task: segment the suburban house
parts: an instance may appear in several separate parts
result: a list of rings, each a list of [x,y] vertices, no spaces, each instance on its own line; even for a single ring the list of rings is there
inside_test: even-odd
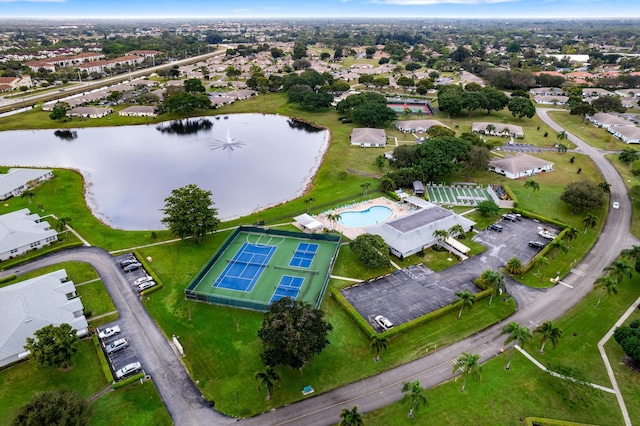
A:
[[[406,120],[404,121],[396,121],[396,128],[404,133],[424,133],[428,131],[432,126],[442,126],[448,128],[450,128],[437,120]]]
[[[33,86],[31,78],[29,75],[21,77],[0,77],[0,92],[15,90],[21,87],[25,87],[29,88]]]
[[[601,88],[583,88],[582,95],[584,97],[592,97],[597,98],[601,96],[615,96],[615,93]]]
[[[532,88],[529,92],[536,96],[567,96],[563,89],[554,87],[541,87],[539,88]],[[555,73],[563,77],[565,76],[559,73]]]
[[[626,126],[615,126],[608,129],[609,132],[618,138],[625,143],[630,144],[636,144],[640,143],[640,128],[636,127]]]
[[[483,122],[474,122],[471,129],[473,133],[477,133],[485,135],[508,137],[520,138],[524,137],[523,127],[519,126],[499,123]]]
[[[126,108],[120,111],[119,114],[121,116],[148,116],[146,117],[152,116],[156,116],[156,107],[152,106],[135,105]]]
[[[586,118],[595,125],[602,128],[609,129],[613,127],[622,126],[629,126],[633,127],[634,123],[626,119],[616,115],[608,113],[600,113],[602,112],[594,114],[593,116],[587,116]]]
[[[19,361],[27,357],[30,353],[24,349],[27,337],[33,337],[36,331],[48,325],[58,326],[64,323],[68,324],[82,337],[88,335],[88,324],[84,314],[84,308],[81,300],[77,296],[74,283],[68,279],[66,271],[62,269],[48,274],[0,288],[0,298],[3,302],[0,306],[0,321],[3,325],[0,329],[0,367]]]
[[[38,169],[12,168],[5,174],[0,174],[0,200],[5,200],[13,196],[18,196],[35,184],[49,180],[54,176],[52,170]]]
[[[94,118],[99,118],[104,117],[112,113],[113,109],[109,108],[97,107],[75,107],[68,111],[67,115],[71,117]]]
[[[402,259],[434,245],[440,241],[433,235],[436,230],[448,230],[456,225],[461,225],[466,233],[475,225],[473,221],[434,204],[420,200],[421,208],[408,215],[377,225],[368,228],[369,233],[381,236],[388,245],[392,254]]]
[[[33,214],[26,208],[2,215],[0,215],[0,262],[23,254],[31,250],[46,246],[57,240],[57,232],[52,228],[48,222],[42,220],[38,214]]]
[[[620,89],[615,91],[615,94],[619,95],[623,97],[638,98],[640,97],[640,89]]]
[[[351,145],[357,145],[361,147],[386,147],[386,133],[384,129],[364,128],[353,128],[350,138]]]
[[[541,104],[564,105],[568,102],[569,98],[568,96],[552,95],[542,95],[534,97],[534,102]]]
[[[511,179],[516,179],[522,177],[531,176],[543,172],[552,171],[553,163],[525,154],[519,154],[502,158],[497,158],[490,161],[488,165],[490,171],[503,175]]]

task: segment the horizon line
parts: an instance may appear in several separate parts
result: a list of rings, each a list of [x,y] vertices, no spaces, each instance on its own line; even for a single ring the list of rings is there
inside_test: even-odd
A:
[[[476,21],[480,20],[493,21],[514,19],[519,20],[540,20],[555,21],[578,20],[594,20],[598,21],[605,20],[640,20],[640,15],[631,17],[627,16],[558,16],[554,17],[540,16],[502,16],[499,18],[494,17],[440,16],[419,17],[404,15],[391,15],[379,16],[375,15],[367,16],[347,16],[343,15],[337,16],[305,16],[301,15],[297,16],[277,16],[255,15],[257,16],[243,15],[205,16],[184,16],[180,17],[172,16],[97,16],[93,15],[79,16],[10,16],[0,17],[0,21],[4,21],[22,19],[36,19],[40,20],[53,19],[57,20],[80,19],[115,20],[148,20],[161,19],[176,20],[231,19],[271,19],[275,20],[296,19],[321,19],[344,20],[364,20],[368,19],[385,20],[399,19],[408,20],[435,20],[442,19],[465,20],[472,20]]]

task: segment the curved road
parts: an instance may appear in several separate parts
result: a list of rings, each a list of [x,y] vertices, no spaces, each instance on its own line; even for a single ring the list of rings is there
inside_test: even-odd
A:
[[[224,425],[237,421],[212,410],[204,400],[166,340],[139,301],[138,296],[127,283],[123,274],[110,255],[100,248],[84,247],[59,252],[7,271],[6,274],[20,273],[65,261],[83,261],[92,265],[98,272],[119,311],[121,323],[126,324],[127,336],[135,347],[146,370],[152,377],[176,425]],[[326,425],[338,423],[341,409],[358,405],[360,413],[382,408],[400,399],[402,382],[418,379],[423,387],[432,387],[452,378],[452,361],[463,352],[479,353],[483,362],[499,353],[505,337],[500,335],[502,324],[498,323],[463,340],[409,363],[331,391],[239,422],[244,425]],[[565,285],[557,285],[522,306],[509,320],[530,326],[558,318],[577,303],[592,289],[594,281],[601,275],[603,269],[615,259],[620,250],[640,242],[628,233],[632,210],[624,182],[612,165],[603,157],[602,152],[590,146],[568,132],[568,139],[577,145],[579,151],[590,156],[599,168],[605,180],[611,184],[611,200],[620,202],[620,210],[610,210],[602,233],[590,253],[586,255],[562,281]],[[564,130],[548,117],[548,109],[538,109],[538,116],[556,131]]]

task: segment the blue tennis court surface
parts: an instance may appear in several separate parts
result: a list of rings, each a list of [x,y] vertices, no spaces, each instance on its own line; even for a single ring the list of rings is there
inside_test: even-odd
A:
[[[309,268],[311,265],[319,246],[318,244],[308,243],[299,243],[299,244],[289,264],[289,266],[305,268]]]
[[[256,245],[248,243],[244,243],[236,253],[232,259],[228,260],[228,264],[217,280],[213,283],[213,287],[217,287],[246,292],[251,292],[255,284],[267,266],[273,254],[277,248],[276,246]]]
[[[284,297],[290,297],[295,300],[301,288],[305,278],[283,275],[269,303],[269,305],[278,300]]]

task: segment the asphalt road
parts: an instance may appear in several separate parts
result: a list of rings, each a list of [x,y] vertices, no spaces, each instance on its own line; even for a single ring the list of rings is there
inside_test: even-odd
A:
[[[111,256],[101,248],[83,247],[61,251],[7,271],[0,275],[17,274],[66,261],[83,261],[92,265],[102,279],[120,314],[119,324],[127,329],[127,336],[136,347],[145,369],[152,377],[176,425],[226,425],[237,421],[212,410],[204,400],[164,337],[139,301],[138,297]],[[252,418],[239,421],[242,425],[326,425],[338,423],[341,409],[357,405],[361,413],[381,408],[400,399],[402,382],[417,379],[424,388],[433,387],[452,378],[452,361],[463,352],[480,353],[482,363],[500,352],[505,337],[500,335],[503,324],[499,323],[468,338],[434,352],[412,362],[320,395],[313,395],[299,402],[273,410]],[[610,210],[602,233],[590,253],[563,279],[562,283],[533,298],[522,298],[518,311],[509,320],[532,327],[547,320],[555,320],[581,300],[592,288],[594,282],[622,250],[640,242],[628,233],[631,220],[631,204],[622,178],[603,156],[602,152],[589,146],[568,132],[569,140],[578,145],[578,151],[590,156],[600,169],[605,180],[611,184],[611,200],[620,202],[620,210]],[[564,130],[548,118],[547,109],[538,109],[539,116],[556,131]]]
[[[128,342],[135,349],[144,369],[152,378],[173,420],[176,425],[226,425],[236,420],[219,413],[212,409],[196,387],[182,364],[171,348],[167,340],[160,331],[139,300],[139,295],[127,281],[124,274],[109,253],[102,249],[94,247],[79,247],[54,253],[24,265],[4,271],[0,275],[22,274],[33,270],[67,261],[77,261],[86,262],[96,269],[112,299],[119,313],[118,323],[126,334]]]

